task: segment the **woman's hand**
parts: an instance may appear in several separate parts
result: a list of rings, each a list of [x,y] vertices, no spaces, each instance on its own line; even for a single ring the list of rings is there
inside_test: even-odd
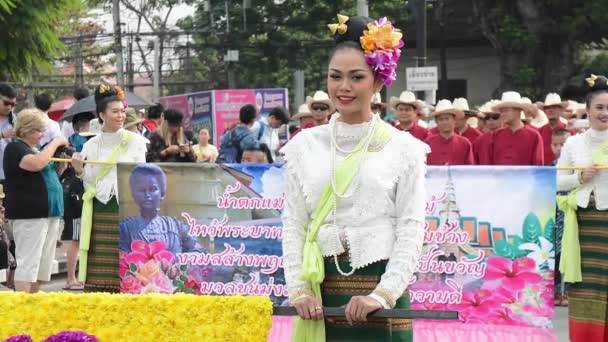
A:
[[[82,174],[84,170],[84,159],[80,153],[76,152],[74,152],[71,158],[71,164],[77,174]]]
[[[165,149],[167,155],[174,155],[180,153],[180,149],[179,146],[175,145],[171,145]]]
[[[185,145],[180,145],[179,147],[180,153],[186,153],[186,154],[190,153],[191,149],[190,150],[190,145],[188,144],[183,144]]]
[[[298,314],[302,319],[307,320],[323,320],[323,313],[321,299],[309,296],[305,296],[295,301],[293,305],[295,307]]]
[[[368,296],[353,296],[346,307],[345,311],[345,315],[347,320],[351,325],[355,322],[367,322],[367,315],[382,308],[382,304],[372,298]]]
[[[599,171],[595,166],[591,166],[593,167],[589,167],[582,171],[582,172],[579,177],[581,184],[585,184],[591,180]]]

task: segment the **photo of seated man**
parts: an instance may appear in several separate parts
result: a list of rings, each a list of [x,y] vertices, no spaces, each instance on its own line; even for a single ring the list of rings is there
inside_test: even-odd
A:
[[[134,201],[139,207],[140,215],[128,218],[120,223],[120,251],[131,252],[131,241],[141,240],[149,244],[154,241],[165,241],[168,250],[174,254],[188,252],[205,252],[204,248],[192,237],[188,233],[188,228],[184,223],[173,217],[159,215],[161,204],[165,197],[167,185],[166,175],[159,166],[149,163],[137,165],[132,171],[129,178],[130,189]]]

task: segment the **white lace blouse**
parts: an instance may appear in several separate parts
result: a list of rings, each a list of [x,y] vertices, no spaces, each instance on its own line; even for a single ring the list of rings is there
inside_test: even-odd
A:
[[[337,209],[337,229],[332,230],[330,226],[321,226],[317,240],[323,256],[339,255],[349,248],[351,266],[358,269],[380,260],[388,260],[386,270],[374,292],[389,294],[392,303],[402,295],[414,272],[423,242],[425,215],[425,180],[426,158],[429,148],[409,134],[390,127],[394,136],[385,146],[376,151],[373,142],[370,146],[370,153],[363,163],[361,170],[361,187],[358,195],[340,200]],[[286,205],[283,215],[283,252],[286,281],[290,293],[297,293],[304,289],[309,289],[309,285],[300,279],[302,255],[307,223],[311,220],[321,194],[330,181],[330,125],[324,125],[302,131],[280,151],[285,155]],[[352,150],[367,132],[370,123],[349,125],[337,120],[337,143],[343,149]],[[344,158],[345,154],[338,152],[336,160],[337,164]],[[325,224],[334,223],[331,214],[325,219]],[[380,301],[385,307],[387,302]]]
[[[597,149],[608,143],[608,131],[597,131],[590,129],[584,133],[569,138],[563,147],[558,161],[557,166],[576,166],[587,167],[592,165],[593,152]],[[587,183],[576,193],[577,205],[584,208],[588,207],[590,196],[593,192],[595,201],[596,209],[600,210],[604,210],[608,209],[608,171],[602,170]],[[581,185],[579,181],[579,175],[581,171],[565,170],[561,170],[557,172],[557,184],[558,190],[565,191],[571,190]]]
[[[146,139],[138,134],[122,129],[114,133],[102,133],[92,138],[84,144],[81,154],[85,159],[94,160],[107,161],[109,158],[115,145],[119,144],[121,140],[121,134],[133,134],[128,150],[118,158],[118,162],[130,162],[141,163],[145,162],[146,148]],[[107,204],[113,196],[117,195],[117,168],[115,165],[108,174],[101,180],[97,183],[96,190],[97,191],[96,198],[102,203]],[[87,190],[91,184],[94,184],[98,173],[102,165],[89,164],[85,164],[84,168],[84,172],[81,176]]]

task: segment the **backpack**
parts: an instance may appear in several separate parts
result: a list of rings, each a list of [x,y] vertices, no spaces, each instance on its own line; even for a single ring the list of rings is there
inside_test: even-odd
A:
[[[221,143],[218,157],[216,161],[218,163],[239,163],[241,159],[242,155],[242,150],[240,146],[241,139],[251,132],[240,130],[241,132],[239,135],[239,128],[238,126],[225,133],[221,138]]]
[[[85,191],[83,183],[77,176],[73,168],[72,167],[68,167],[61,176],[60,180],[62,185],[64,197],[64,219],[72,219],[79,218],[81,215],[83,203],[83,195]]]

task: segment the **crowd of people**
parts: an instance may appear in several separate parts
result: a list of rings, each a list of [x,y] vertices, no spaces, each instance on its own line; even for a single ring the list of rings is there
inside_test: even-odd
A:
[[[465,98],[441,99],[433,106],[417,98],[408,90],[384,103],[378,94],[383,85],[391,85],[394,75],[378,74],[367,50],[359,45],[368,25],[387,25],[358,16],[334,31],[336,46],[332,52],[328,76],[328,93],[318,90],[291,117],[285,109],[277,106],[262,119],[254,104],[240,107],[238,122],[221,135],[219,149],[210,143],[212,133],[207,127],[192,133],[185,125],[184,113],[158,104],[142,111],[127,107],[123,90],[105,82],[94,89],[95,111],[75,114],[60,124],[47,115],[52,101],[46,93],[35,96],[35,107],[15,112],[18,97],[11,85],[0,83],[0,198],[5,200],[0,209],[0,269],[8,269],[7,287],[30,293],[39,292],[41,283],[50,280],[58,240],[68,241],[66,290],[119,292],[119,234],[116,162],[149,163],[262,163],[287,162],[286,177],[287,208],[284,217],[285,270],[291,301],[304,321],[322,320],[320,295],[325,303],[346,306],[346,321],[361,323],[361,333],[370,333],[365,314],[379,308],[405,308],[410,304],[403,295],[420,250],[424,221],[424,169],[426,165],[500,165],[559,166],[557,187],[566,196],[575,196],[574,210],[580,230],[581,261],[561,260],[567,270],[565,281],[573,280],[569,298],[564,292],[559,273],[555,305],[571,305],[571,336],[585,336],[589,321],[607,321],[584,308],[599,303],[605,313],[608,278],[605,267],[607,233],[595,228],[608,220],[608,198],[604,198],[608,177],[599,167],[608,164],[608,80],[604,76],[587,78],[589,91],[584,103],[563,100],[557,93],[548,93],[543,101],[535,103],[511,90],[472,109]],[[368,296],[340,296],[344,288],[329,289],[312,278],[301,277],[304,258],[308,264],[324,262],[327,280],[356,275],[373,277]],[[143,167],[139,176],[130,180],[130,187],[153,185],[161,198],[166,190],[166,179]],[[384,173],[360,176],[366,158],[347,158],[373,150],[380,153],[368,158],[380,166],[387,166]],[[374,205],[379,210],[362,210],[356,199],[362,191],[373,197],[380,189],[387,193]],[[319,173],[330,175],[331,195],[321,197],[325,184],[313,183]],[[150,223],[159,217],[156,208],[141,207],[141,220]],[[309,254],[302,250],[305,240],[333,259]],[[559,214],[555,238],[558,264],[563,232]],[[412,333],[397,319],[387,327],[410,337]],[[320,205],[328,217],[305,227]],[[364,242],[377,247],[372,249],[362,247],[366,229],[374,228],[374,239]],[[357,188],[348,196],[337,188],[353,180]],[[340,334],[337,320],[327,326],[329,334]],[[397,214],[397,223],[382,215],[388,208]],[[572,252],[571,241],[564,238],[564,254]],[[335,223],[355,218],[357,222],[345,227]],[[70,158],[70,163],[49,161],[54,157]],[[347,235],[360,243],[344,246]],[[385,188],[386,177],[398,190]],[[583,276],[574,280],[577,269]],[[401,252],[389,254],[394,246]],[[313,329],[303,322],[301,329]],[[81,99],[89,95],[80,91]]]

